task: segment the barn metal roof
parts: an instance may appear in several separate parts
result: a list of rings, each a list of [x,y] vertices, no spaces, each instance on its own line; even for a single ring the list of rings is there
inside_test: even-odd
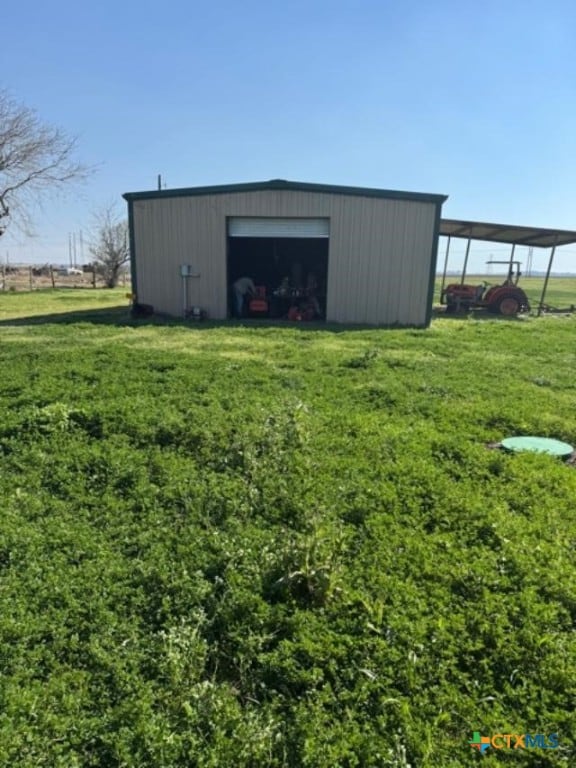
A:
[[[381,189],[309,183],[279,179],[275,179],[267,181],[211,186],[157,190],[126,193],[122,196],[128,201],[147,199],[168,198],[187,196],[195,196],[257,191],[276,190],[284,190],[307,191],[315,193],[325,193],[378,198],[408,200],[425,202],[442,203],[447,199],[448,195],[400,191]]]
[[[576,242],[576,231],[541,228],[449,219],[440,219],[440,235],[455,237],[537,247],[548,248],[565,245]]]

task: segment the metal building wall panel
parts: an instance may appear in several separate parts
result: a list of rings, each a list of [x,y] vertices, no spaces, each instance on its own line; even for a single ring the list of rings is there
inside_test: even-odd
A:
[[[180,264],[190,264],[200,277],[188,278],[188,304],[205,307],[212,318],[226,318],[228,289],[226,272],[227,222],[228,217],[309,217],[330,219],[327,320],[348,323],[423,325],[426,321],[430,272],[437,207],[431,202],[384,199],[290,190],[263,190],[213,195],[136,200],[133,204],[137,267],[138,300],[153,305],[157,311],[180,316],[183,310],[183,293]]]
[[[376,324],[420,325],[425,323],[435,219],[435,206],[421,202],[389,201],[356,198],[341,200],[331,225],[328,301],[328,318],[337,321]]]

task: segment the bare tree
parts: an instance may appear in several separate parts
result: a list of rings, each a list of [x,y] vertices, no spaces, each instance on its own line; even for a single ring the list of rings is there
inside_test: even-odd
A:
[[[98,271],[103,278],[107,287],[112,288],[116,287],[122,268],[130,259],[128,228],[128,222],[121,215],[114,204],[109,204],[94,215],[95,224],[92,230],[91,242],[89,248]]]
[[[62,130],[42,121],[37,112],[13,99],[6,90],[0,90],[0,231],[4,230],[9,220],[13,221],[26,231],[30,230],[31,208],[39,203],[46,192],[61,191],[72,182],[83,180],[93,170],[75,160],[76,139],[70,137]]]

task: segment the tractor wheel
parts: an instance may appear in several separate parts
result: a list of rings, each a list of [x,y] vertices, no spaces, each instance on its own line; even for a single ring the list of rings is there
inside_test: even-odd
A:
[[[519,300],[513,296],[504,296],[496,303],[496,311],[500,314],[506,316],[512,316],[517,315],[521,308]]]

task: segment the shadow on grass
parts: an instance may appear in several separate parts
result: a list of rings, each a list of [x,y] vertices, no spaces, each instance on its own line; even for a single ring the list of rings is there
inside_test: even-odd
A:
[[[304,332],[316,330],[334,332],[376,330],[378,327],[370,325],[350,325],[321,322],[297,322],[279,319],[277,320],[258,318],[195,321],[158,314],[147,316],[133,316],[129,307],[106,308],[79,310],[67,312],[34,315],[0,320],[0,327],[25,327],[48,324],[70,325],[84,323],[122,327],[140,327],[147,326],[192,328],[196,330],[208,330],[216,328],[235,329],[251,329],[288,328]],[[378,328],[384,329],[383,325]]]
[[[141,320],[132,317],[129,308],[125,307],[79,310],[60,313],[40,314],[0,320],[0,327],[18,327],[48,324],[68,324],[87,323],[122,326],[131,325],[140,325],[144,322],[152,320],[152,317]]]
[[[477,309],[466,312],[447,312],[444,307],[434,307],[432,317],[433,320],[441,319],[462,321],[469,320],[501,322],[522,322],[534,315],[524,314],[520,315],[506,316],[492,313],[484,309]]]
[[[139,327],[146,326],[169,327],[186,327],[198,330],[208,330],[216,328],[238,329],[243,328],[249,329],[288,328],[304,332],[311,331],[322,331],[335,333],[357,331],[406,329],[426,331],[426,328],[414,326],[377,326],[365,324],[346,324],[323,322],[298,322],[281,319],[256,318],[194,321],[158,314],[147,316],[133,316],[128,306],[92,309],[34,315],[0,320],[0,327],[22,327],[49,324],[71,325],[81,323],[122,327]],[[479,310],[466,313],[446,313],[445,309],[435,307],[432,314],[432,320],[442,319],[462,321],[469,320],[500,322],[523,322],[530,316],[524,315],[511,317],[496,315]]]

